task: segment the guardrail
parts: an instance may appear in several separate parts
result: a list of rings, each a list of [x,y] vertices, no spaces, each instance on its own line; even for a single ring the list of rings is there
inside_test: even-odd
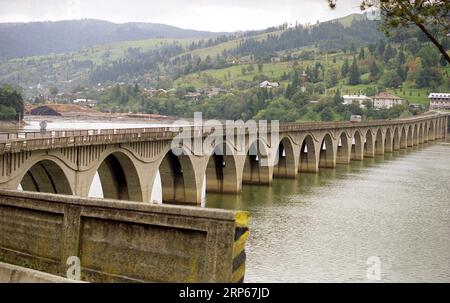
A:
[[[170,140],[181,134],[187,137],[202,136],[208,136],[213,130],[206,130],[200,126],[195,126],[185,127],[180,130],[180,126],[174,126],[165,127],[145,128],[109,129],[71,130],[50,131],[46,133],[34,132],[0,133],[0,154],[4,153],[40,149],[56,148],[87,145],[132,142],[152,140]],[[405,124],[419,122],[444,116],[440,114],[435,114],[407,119],[387,120],[377,120],[361,122],[314,122],[284,123],[279,126],[279,132],[322,130],[341,128],[354,128]],[[269,126],[252,128],[245,128],[245,133],[270,133],[270,124]],[[222,128],[222,133],[225,134],[231,130],[236,134],[238,131],[233,127],[227,128],[222,125],[212,126],[218,128]]]

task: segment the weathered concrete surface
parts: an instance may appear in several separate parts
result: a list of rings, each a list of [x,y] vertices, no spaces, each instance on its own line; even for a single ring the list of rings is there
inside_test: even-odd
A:
[[[0,191],[0,261],[30,268],[65,277],[67,269],[66,260],[71,256],[79,256],[81,263],[81,276],[84,281],[97,282],[238,282],[243,280],[245,268],[245,241],[248,235],[247,221],[248,213],[192,207],[182,207],[170,205],[157,205],[111,200],[98,200],[69,196],[26,192]]]
[[[76,281],[53,275],[39,271],[34,270],[1,262],[0,263],[0,283],[79,283],[79,281]]]

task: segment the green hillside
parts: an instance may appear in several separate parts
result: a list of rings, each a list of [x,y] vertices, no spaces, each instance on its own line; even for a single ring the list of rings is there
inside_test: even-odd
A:
[[[411,29],[387,38],[379,32],[376,22],[368,20],[362,15],[354,14],[344,18],[312,25],[297,25],[289,27],[285,24],[260,31],[233,34],[200,39],[156,39],[109,43],[86,48],[73,52],[0,61],[0,84],[11,84],[22,89],[25,99],[34,102],[51,102],[66,103],[78,98],[99,99],[98,110],[118,112],[140,112],[191,117],[195,111],[202,111],[205,117],[231,119],[278,119],[284,121],[323,120],[347,120],[351,114],[364,115],[366,119],[391,118],[416,114],[428,106],[427,96],[431,92],[450,92],[450,68],[443,63],[438,52],[417,30]],[[342,106],[342,94],[364,94],[370,96],[385,91],[395,94],[406,101],[403,105],[389,110],[362,109],[352,105]],[[262,81],[277,82],[276,88],[259,88]],[[408,104],[421,104],[423,109],[410,108]]]

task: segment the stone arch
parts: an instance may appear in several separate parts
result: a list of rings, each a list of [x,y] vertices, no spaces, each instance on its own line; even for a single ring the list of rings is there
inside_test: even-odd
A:
[[[241,184],[238,177],[236,160],[231,147],[225,143],[222,145],[217,145],[214,149],[207,162],[205,177],[206,177],[206,192],[215,193],[238,193],[241,189]]]
[[[41,192],[55,194],[72,195],[73,191],[67,176],[62,167],[52,160],[48,159],[44,159],[36,162],[27,170],[20,180],[20,186],[26,191]]]
[[[336,165],[336,160],[334,152],[334,146],[332,138],[330,134],[326,133],[321,141],[319,159],[319,167],[328,168],[334,168]]]
[[[392,138],[392,146],[394,151],[396,151],[400,149],[401,147],[401,143],[399,129],[398,127],[395,127]]]
[[[378,155],[383,155],[385,150],[385,146],[384,148],[385,143],[383,139],[383,134],[381,128],[379,128],[376,133],[375,140],[375,154]]]
[[[350,162],[351,156],[351,149],[349,140],[345,131],[343,131],[338,138],[337,151],[337,157],[336,162],[340,164],[347,164]]]
[[[289,137],[283,137],[278,145],[277,152],[275,160],[273,173],[273,177],[282,178],[295,178],[297,174],[295,155],[293,144]]]
[[[362,161],[364,157],[364,147],[362,143],[363,142],[363,138],[360,131],[356,130],[354,133],[352,140],[351,155],[351,160]]]
[[[199,204],[199,187],[195,173],[194,165],[189,156],[183,153],[169,149],[165,154],[159,165],[159,169],[161,181],[162,195],[162,203],[186,203]]]
[[[302,172],[317,172],[318,170],[318,161],[317,157],[316,148],[313,137],[310,134],[306,135],[302,142],[300,152],[300,156],[299,171]]]
[[[103,192],[103,197],[106,199],[126,200],[143,202],[143,196],[140,179],[136,168],[133,162],[128,155],[121,151],[113,151],[106,155],[99,163],[100,163],[96,170],[98,174]],[[90,183],[92,185],[92,179]]]
[[[411,125],[408,126],[407,139],[407,145],[408,147],[412,147],[413,145],[413,126]]]
[[[248,148],[243,169],[242,180],[243,184],[271,184],[273,175],[270,166],[270,162],[267,145],[259,139],[257,139]]]
[[[365,137],[364,150],[364,157],[368,157],[373,158],[375,153],[374,139],[373,136],[371,129],[367,130]]]

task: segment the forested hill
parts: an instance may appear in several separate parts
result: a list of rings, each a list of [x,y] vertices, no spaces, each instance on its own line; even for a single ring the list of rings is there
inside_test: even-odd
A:
[[[217,33],[202,31],[189,30],[163,24],[145,23],[133,23],[117,24],[105,21],[89,19],[80,20],[49,22],[13,23],[0,23],[0,60],[29,56],[44,55],[72,51],[77,51],[84,47],[114,42],[162,38],[180,39],[185,38],[207,38],[219,35],[224,33]]]
[[[260,40],[250,37],[241,42],[237,48],[229,51],[230,55],[253,55],[259,57],[279,51],[293,49],[310,45],[314,45],[321,51],[325,51],[338,50],[346,48],[353,44],[362,45],[378,41],[383,38],[383,34],[379,32],[374,22],[367,19],[356,18],[353,16],[348,16],[353,18],[351,23],[347,26],[338,20],[320,23],[313,26],[304,26],[299,24],[294,27],[288,28],[279,35],[268,35],[267,40]]]

